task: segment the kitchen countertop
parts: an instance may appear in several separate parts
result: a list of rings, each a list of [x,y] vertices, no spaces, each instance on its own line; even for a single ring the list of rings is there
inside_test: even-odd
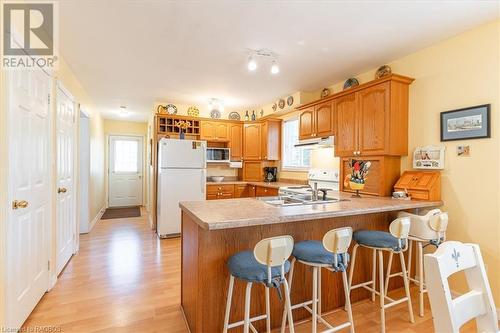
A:
[[[241,181],[235,180],[237,181],[226,181],[218,182],[208,181],[207,180],[206,185],[241,185],[245,184],[257,186],[267,187],[272,188],[276,188],[290,186],[305,186],[305,184],[290,183],[284,182],[268,182],[260,181],[262,182],[246,181]]]
[[[420,208],[440,207],[443,201],[430,201],[400,200],[387,197],[371,197],[366,195],[361,198],[352,198],[350,193],[338,192],[330,192],[330,196],[348,200],[333,203],[289,206],[275,206],[254,198],[226,199],[220,200],[180,202],[179,205],[183,212],[187,214],[199,225],[205,229],[214,230],[234,228],[279,223],[286,223],[298,221],[311,220],[335,217],[350,216],[393,211],[397,211]],[[251,182],[247,184],[260,184]]]

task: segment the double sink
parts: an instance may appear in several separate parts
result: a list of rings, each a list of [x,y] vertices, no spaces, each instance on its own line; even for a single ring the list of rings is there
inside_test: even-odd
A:
[[[260,200],[272,205],[277,206],[285,206],[308,205],[319,204],[334,203],[342,201],[348,201],[347,199],[329,198],[318,198],[318,200],[312,200],[312,194],[298,194],[293,196],[287,195],[274,196],[264,197],[258,197],[255,199]]]

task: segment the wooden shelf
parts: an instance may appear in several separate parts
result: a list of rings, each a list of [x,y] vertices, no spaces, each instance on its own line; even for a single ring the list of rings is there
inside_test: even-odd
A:
[[[172,115],[167,115],[157,114],[157,133],[159,136],[170,135],[176,135],[178,136],[180,132],[180,128],[174,125],[180,121],[189,121],[191,125],[184,131],[187,136],[200,136],[200,120],[196,118],[182,116]]]

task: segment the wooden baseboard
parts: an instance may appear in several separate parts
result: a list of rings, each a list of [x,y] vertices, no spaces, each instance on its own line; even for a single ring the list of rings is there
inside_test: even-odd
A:
[[[100,220],[104,213],[107,207],[103,206],[91,222],[89,226],[89,228],[88,232],[90,232],[98,221]]]

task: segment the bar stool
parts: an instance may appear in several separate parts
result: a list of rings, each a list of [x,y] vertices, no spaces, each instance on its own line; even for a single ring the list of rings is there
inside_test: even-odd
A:
[[[361,287],[369,290],[372,294],[372,301],[375,301],[375,294],[379,295],[380,300],[381,320],[381,333],[385,332],[385,309],[407,301],[410,322],[414,324],[414,319],[410,295],[408,277],[406,273],[405,261],[403,253],[407,250],[408,240],[407,242],[410,226],[410,217],[401,217],[390,223],[389,230],[390,232],[362,230],[354,232],[353,238],[357,242],[353,249],[352,263],[349,274],[349,286],[351,290]],[[394,300],[386,295],[387,283],[384,285],[383,251],[389,251],[388,272],[391,268],[393,254],[399,254],[403,275],[402,273],[406,296],[398,300]],[[360,246],[373,250],[373,255],[372,280],[352,286],[352,281],[355,264],[357,249]],[[376,263],[377,253],[379,264],[379,291],[376,290]],[[390,303],[385,303],[386,298]]]
[[[407,270],[409,280],[415,283],[419,286],[419,316],[424,317],[424,295],[427,291],[425,284],[423,264],[424,256],[423,250],[426,246],[431,245],[437,248],[446,238],[446,231],[448,223],[448,214],[438,209],[426,210],[424,215],[417,215],[405,212],[399,212],[398,217],[410,217],[411,223],[408,240],[409,244]],[[418,279],[411,277],[411,264],[413,243],[416,243],[417,253],[417,258],[416,269],[418,273]],[[390,278],[396,276],[402,276],[401,272],[391,274],[389,270],[386,279],[386,293],[388,284]]]
[[[248,333],[250,328],[253,332],[257,332],[251,322],[266,319],[266,329],[268,333],[271,331],[269,291],[271,287],[280,288],[281,284],[284,284],[285,311],[287,312],[292,333],[294,333],[290,299],[289,287],[285,275],[290,270],[290,263],[288,259],[291,254],[294,242],[292,236],[280,236],[264,239],[258,242],[253,251],[244,251],[236,254],[229,258],[228,267],[230,273],[230,277],[223,332],[226,333],[228,329],[243,325],[244,327],[244,333]],[[230,311],[235,277],[247,281],[245,297],[245,303],[244,320],[229,324]],[[266,314],[250,318],[250,311],[251,289],[253,283],[261,283],[265,285]]]
[[[303,241],[295,244],[292,254],[294,257],[291,263],[291,268],[289,276],[289,284],[291,289],[294,267],[296,261],[313,268],[313,277],[312,300],[293,305],[290,309],[304,308],[312,314],[312,332],[317,333],[317,322],[319,321],[329,328],[325,332],[333,332],[350,326],[350,332],[354,333],[354,328],[351,304],[346,270],[348,265],[349,257],[347,251],[351,242],[352,236],[352,229],[349,227],[345,227],[331,230],[324,235],[322,242],[318,241]],[[332,272],[342,272],[342,277],[345,296],[345,304],[348,316],[348,322],[339,325],[334,327],[321,317],[321,269],[324,268]],[[286,314],[284,311],[282,321],[281,332],[285,332],[286,318]]]

